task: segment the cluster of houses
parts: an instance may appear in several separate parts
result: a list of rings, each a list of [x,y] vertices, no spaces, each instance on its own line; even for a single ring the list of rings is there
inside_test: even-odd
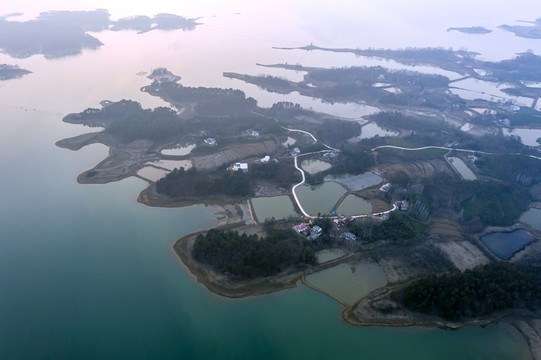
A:
[[[236,162],[231,168],[232,171],[236,171],[241,170],[245,172],[249,171],[248,170],[248,163],[246,163]],[[269,155],[266,155],[266,156],[258,160],[262,164],[267,164],[271,159]]]
[[[295,231],[299,232],[297,233],[303,234],[309,236],[311,240],[315,240],[316,239],[321,235],[323,231],[321,227],[317,225],[314,226],[310,229],[306,224],[302,223],[301,224],[294,226]]]

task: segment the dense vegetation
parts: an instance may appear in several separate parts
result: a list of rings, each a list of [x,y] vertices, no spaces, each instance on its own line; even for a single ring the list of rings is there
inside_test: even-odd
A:
[[[300,181],[300,175],[291,164],[270,162],[266,164],[251,164],[250,169],[247,173],[240,171],[226,171],[225,167],[221,167],[215,171],[200,172],[193,168],[186,171],[183,168],[179,169],[175,169],[163,178],[156,182],[156,190],[160,193],[173,197],[200,195],[206,196],[216,194],[222,194],[230,196],[244,197],[252,194],[254,182],[258,180],[267,181],[273,181],[277,186],[287,187],[292,184]]]
[[[232,115],[245,114],[251,110],[257,110],[257,104],[256,100],[250,97],[246,98],[245,94],[241,90],[216,88],[194,87],[186,87],[173,82],[160,83],[160,92],[167,94],[167,99],[177,104],[190,103],[196,103],[196,112],[201,115],[223,116]]]
[[[208,96],[212,97],[215,105],[219,107],[218,103],[225,102],[229,104],[219,116],[207,115],[199,115],[189,118],[180,118],[175,111],[169,108],[161,107],[154,109],[143,109],[137,101],[124,100],[104,105],[102,109],[90,108],[76,115],[69,117],[68,121],[80,123],[91,126],[98,126],[105,127],[104,133],[113,135],[122,141],[128,142],[140,139],[147,139],[159,143],[165,143],[177,138],[189,135],[199,137],[202,131],[213,137],[246,137],[246,129],[257,129],[262,136],[270,134],[282,134],[285,130],[272,120],[251,114],[235,115],[227,115],[226,108],[234,108],[240,111],[233,102],[229,102],[232,98],[241,98],[245,100],[242,92],[232,94],[228,91],[215,94],[213,89],[209,89]],[[208,107],[204,107],[204,113],[211,113]]]
[[[189,195],[204,195],[223,194],[231,196],[247,196],[252,193],[251,182],[248,176],[242,171],[213,173],[200,172],[193,168],[186,171],[182,168],[175,169],[157,182],[156,183],[156,190],[160,193],[173,197],[177,197]]]
[[[491,181],[464,181],[446,174],[441,173],[425,181],[424,196],[430,199],[432,213],[439,215],[445,215],[447,211],[454,211],[458,218],[463,224],[471,226],[473,231],[476,226],[482,227],[488,225],[505,226],[512,224],[528,206],[530,198],[527,190],[518,185],[508,184]]]
[[[418,233],[422,231],[422,227],[409,218],[405,215],[397,212],[392,212],[388,220],[379,222],[369,219],[362,221],[356,221],[351,225],[350,230],[353,233],[361,240],[369,241],[388,240],[401,241],[411,239]]]
[[[537,264],[529,265],[500,262],[492,263],[456,274],[432,275],[417,281],[407,287],[402,294],[395,294],[395,298],[400,298],[403,304],[411,310],[432,314],[436,314],[448,320],[455,320],[490,315],[496,312],[511,309],[522,309],[537,310],[541,308],[541,266]]]
[[[245,279],[250,278],[273,275],[291,266],[310,264],[316,264],[316,259],[313,249],[302,242],[296,233],[291,229],[273,229],[267,237],[261,239],[256,235],[239,234],[235,231],[227,231],[212,229],[204,235],[198,235],[193,247],[192,254],[197,261],[210,265],[222,273],[228,273],[236,277]]]

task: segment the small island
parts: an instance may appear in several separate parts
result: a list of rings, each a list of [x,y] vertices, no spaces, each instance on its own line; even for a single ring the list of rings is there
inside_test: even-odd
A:
[[[492,32],[492,31],[483,27],[479,26],[476,26],[472,27],[451,27],[447,29],[448,33],[450,31],[456,31],[468,34],[487,34]]]
[[[120,19],[112,22],[108,11],[104,9],[99,9],[92,11],[52,11],[40,13],[36,19],[25,21],[13,21],[9,19],[13,14],[0,18],[0,33],[9,35],[0,36],[0,50],[15,58],[26,58],[40,53],[47,58],[56,58],[80,54],[85,49],[95,50],[103,45],[99,39],[88,33],[110,30],[114,31],[127,30],[136,30],[140,33],[156,30],[193,30],[198,24],[195,19],[189,19],[175,14],[159,14],[152,18],[145,16],[139,16]],[[18,41],[14,42],[15,37]]]
[[[31,73],[31,71],[24,69],[22,69],[15,65],[1,64],[0,65],[0,81],[19,78],[30,73]]]

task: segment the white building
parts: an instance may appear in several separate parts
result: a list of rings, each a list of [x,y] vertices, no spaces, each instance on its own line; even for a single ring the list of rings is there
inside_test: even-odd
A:
[[[265,157],[261,159],[261,163],[268,163],[270,160],[270,156],[266,155],[268,156],[265,156]]]
[[[239,169],[245,172],[249,171],[248,170],[248,164],[246,163],[242,163],[238,162],[234,164],[232,168],[233,171],[238,171]]]

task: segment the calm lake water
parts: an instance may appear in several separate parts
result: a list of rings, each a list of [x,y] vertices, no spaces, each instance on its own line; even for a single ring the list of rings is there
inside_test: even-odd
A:
[[[103,145],[92,145],[75,152],[55,147],[56,140],[90,131],[82,127],[61,123],[63,115],[98,106],[101,100],[131,99],[141,102],[144,108],[168,105],[163,101],[138,90],[150,82],[135,73],[163,66],[180,75],[185,86],[237,87],[266,105],[278,98],[253,86],[221,77],[224,70],[252,74],[267,73],[255,63],[299,63],[306,66],[347,66],[380,63],[392,67],[398,64],[334,53],[275,50],[272,46],[302,46],[312,42],[320,46],[398,48],[413,46],[465,47],[481,53],[483,58],[500,59],[539,46],[535,40],[521,39],[500,30],[480,38],[443,30],[447,27],[464,23],[492,27],[518,19],[533,20],[535,4],[523,0],[512,6],[485,1],[467,3],[468,12],[457,2],[440,2],[437,9],[422,2],[381,1],[360,6],[353,2],[274,2],[272,6],[238,1],[224,3],[155,1],[134,3],[127,7],[122,2],[53,0],[42,2],[3,0],[1,14],[24,11],[27,17],[52,9],[110,9],[113,17],[166,12],[201,18],[202,25],[193,31],[151,32],[139,35],[134,32],[102,32],[94,34],[105,46],[72,57],[50,60],[37,56],[17,60],[0,53],[0,63],[15,64],[34,72],[20,79],[0,82],[0,231],[0,360],[37,359],[323,359],[525,359],[530,355],[525,340],[513,327],[502,324],[449,331],[421,328],[362,328],[346,325],[340,317],[341,305],[325,295],[303,287],[261,297],[233,300],[215,296],[196,283],[169,248],[178,237],[217,225],[214,207],[194,206],[178,209],[150,208],[136,202],[137,195],[147,184],[134,178],[104,185],[79,185],[75,177],[103,159],[108,151]],[[368,108],[348,104],[336,106],[336,112],[352,111],[347,117],[358,118]],[[294,96],[292,101],[328,109],[334,106]]]
[[[510,232],[494,233],[481,237],[482,243],[493,253],[498,257],[502,259],[510,259],[512,255],[521,249],[532,241],[532,238],[529,233],[523,230],[515,230],[517,231]]]

